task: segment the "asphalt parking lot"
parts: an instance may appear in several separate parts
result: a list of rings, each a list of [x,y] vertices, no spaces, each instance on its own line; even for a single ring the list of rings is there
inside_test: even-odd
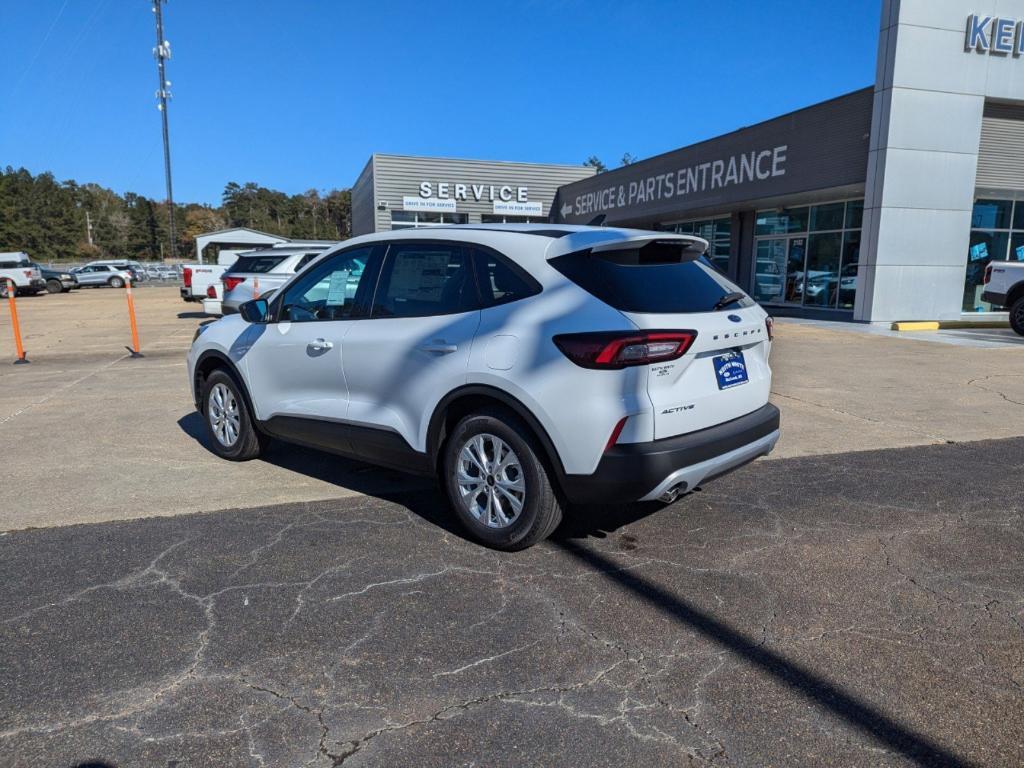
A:
[[[1024,571],[1020,481],[1024,439],[760,462],[667,508],[577,512],[551,541],[519,555],[497,554],[465,541],[450,527],[437,494],[371,497],[8,533],[0,539],[2,642],[0,764],[69,766],[97,758],[118,766],[789,765],[1020,765],[1024,758],[1023,629]],[[981,482],[964,482],[964,467],[1001,467]]]
[[[782,409],[784,436],[775,454],[665,508],[575,509],[550,542],[514,556],[484,550],[459,536],[430,483],[280,444],[264,460],[232,465],[212,457],[186,391],[182,354],[200,317],[169,288],[136,294],[145,359],[129,360],[123,292],[102,289],[19,302],[31,366],[0,366],[0,434],[7,477],[19,478],[0,511],[0,732],[0,766],[72,766],[99,760],[115,766],[478,765],[1020,765],[1024,759],[1024,489],[1024,356],[1019,347],[935,343],[781,320],[773,356],[773,401]],[[10,330],[0,312],[0,356],[10,357]]]

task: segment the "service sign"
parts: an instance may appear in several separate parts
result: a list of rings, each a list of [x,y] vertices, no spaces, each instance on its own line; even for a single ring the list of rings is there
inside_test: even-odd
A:
[[[456,212],[456,202],[454,199],[441,199],[428,197],[424,198],[416,196],[403,196],[403,209],[407,211],[446,212]]]
[[[493,204],[493,213],[499,215],[534,216],[544,216],[543,206],[541,202],[513,202],[495,201]]]

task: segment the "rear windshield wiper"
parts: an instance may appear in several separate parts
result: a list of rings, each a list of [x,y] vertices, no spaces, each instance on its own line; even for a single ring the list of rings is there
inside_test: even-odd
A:
[[[744,293],[738,292],[730,292],[725,294],[716,302],[711,311],[717,311],[731,304],[742,301],[746,297]]]

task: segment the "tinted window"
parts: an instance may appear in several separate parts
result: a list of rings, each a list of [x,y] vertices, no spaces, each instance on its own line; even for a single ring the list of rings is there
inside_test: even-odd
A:
[[[541,289],[540,285],[522,270],[491,251],[475,248],[474,257],[478,288],[483,307],[510,302],[537,294]]]
[[[461,245],[444,243],[394,243],[389,248],[374,300],[372,317],[417,317],[449,314],[469,311],[475,307],[476,299],[471,277],[471,270],[465,249]]]
[[[265,273],[270,271],[284,260],[285,256],[257,256],[239,257],[228,271],[231,273]]]
[[[713,311],[716,303],[728,293],[739,292],[738,288],[723,276],[698,261],[680,260],[687,258],[680,246],[673,246],[677,254],[675,261],[671,261],[671,247],[644,253],[650,246],[596,253],[584,251],[555,258],[550,262],[558,271],[596,297],[619,310],[643,313],[684,313]],[[728,304],[727,309],[752,305],[752,300],[745,296],[741,301]]]
[[[4,261],[0,263],[0,269],[14,269],[19,266],[19,262],[13,261]]]
[[[369,294],[372,290],[372,278],[366,278],[375,271],[369,265],[374,249],[371,245],[337,253],[327,259],[296,279],[283,296],[276,315],[279,319],[300,322],[323,320],[339,320],[365,317]]]

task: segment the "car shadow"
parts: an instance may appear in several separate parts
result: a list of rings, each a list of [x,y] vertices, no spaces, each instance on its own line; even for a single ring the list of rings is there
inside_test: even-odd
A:
[[[273,440],[258,460],[274,466],[365,495],[401,505],[427,522],[463,539],[469,540],[449,511],[447,501],[433,478],[412,475],[322,451]],[[211,450],[202,415],[192,411],[178,419],[179,428],[206,449]]]
[[[468,541],[473,541],[465,533],[450,509],[444,494],[434,479],[408,474],[318,450],[272,440],[259,460],[286,470],[352,491],[402,505],[427,522]],[[580,506],[563,503],[563,521],[552,535],[554,541],[568,541],[594,538],[601,539],[664,508],[663,504],[651,502],[642,504],[610,506]],[[182,431],[206,449],[211,450],[202,414],[194,411],[179,418],[177,424]]]
[[[195,311],[186,311],[177,313],[177,319],[201,319],[210,317],[205,312]]]

